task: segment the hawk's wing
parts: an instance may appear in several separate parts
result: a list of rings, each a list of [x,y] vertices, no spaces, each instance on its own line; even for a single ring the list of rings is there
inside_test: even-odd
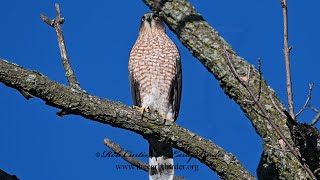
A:
[[[135,106],[137,106],[141,107],[141,101],[140,96],[139,83],[133,78],[134,76],[133,77],[133,72],[129,72],[130,87],[132,95],[133,102]]]
[[[176,75],[172,82],[171,89],[172,101],[172,109],[174,120],[176,120],[179,114],[180,104],[182,88],[182,73],[181,62],[180,55],[178,55],[176,65]]]

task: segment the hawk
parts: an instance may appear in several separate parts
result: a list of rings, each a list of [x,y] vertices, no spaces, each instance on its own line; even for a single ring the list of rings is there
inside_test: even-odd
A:
[[[142,16],[139,32],[139,35],[134,45],[131,50],[129,58],[129,73],[130,85],[134,106],[142,107],[140,109],[148,109],[152,111],[156,111],[160,114],[164,116],[166,120],[166,124],[169,124],[177,119],[179,113],[182,85],[182,76],[180,55],[176,46],[166,34],[164,24],[157,14],[153,13],[147,13]],[[173,151],[171,146],[157,141],[157,140],[148,136],[149,148],[149,180],[169,180],[173,179],[174,172],[173,159]]]

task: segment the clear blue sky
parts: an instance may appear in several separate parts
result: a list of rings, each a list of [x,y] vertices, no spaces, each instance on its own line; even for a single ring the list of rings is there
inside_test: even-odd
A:
[[[43,101],[36,98],[27,101],[17,91],[0,84],[1,109],[0,124],[0,168],[25,180],[38,179],[54,180],[59,179],[147,179],[147,173],[140,170],[116,170],[116,165],[128,164],[120,158],[95,158],[96,152],[110,151],[102,142],[105,137],[112,139],[134,154],[148,151],[147,142],[139,135],[72,115],[59,118],[54,114],[59,110],[45,105]],[[66,20],[63,28],[68,54],[82,88],[94,95],[132,105],[127,70],[129,52],[137,37],[140,17],[150,9],[140,0],[128,1],[93,1],[60,1],[62,13]],[[251,173],[255,174],[262,150],[261,141],[250,122],[237,105],[225,95],[214,78],[189,52],[178,40],[176,36],[168,30],[169,35],[177,45],[181,53],[183,68],[183,88],[181,110],[177,123],[214,142],[235,155]],[[282,13],[279,0],[269,1],[203,1],[191,0],[193,4],[204,17],[232,46],[243,58],[256,65],[258,56],[262,58],[263,74],[270,86],[275,89],[281,99],[286,103],[285,78],[282,48]],[[39,17],[41,12],[52,18],[55,16],[54,1],[23,1],[11,0],[0,3],[0,57],[29,69],[38,71],[55,81],[67,84],[62,66],[54,29],[42,22]],[[319,44],[320,40],[319,11],[320,1],[312,0],[307,2],[289,1],[290,43],[293,47],[292,54],[292,66],[295,104],[297,111],[303,104],[308,94],[308,82],[315,82],[312,104],[320,109],[320,82],[319,73],[320,61],[317,55],[320,48]],[[186,170],[175,171],[179,175],[184,176],[188,179],[219,179],[211,170],[194,159],[187,164],[187,158],[176,158],[177,163],[189,165],[199,165],[198,171]],[[315,115],[311,110],[306,110],[298,120],[310,123]],[[146,163],[148,158],[142,158]]]

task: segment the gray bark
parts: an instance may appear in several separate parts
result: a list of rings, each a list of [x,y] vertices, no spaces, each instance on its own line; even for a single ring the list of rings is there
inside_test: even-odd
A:
[[[61,84],[50,80],[45,76],[35,71],[25,69],[19,66],[0,59],[0,81],[7,86],[22,91],[26,92],[45,101],[47,105],[61,109],[68,114],[80,115],[85,118],[116,127],[132,131],[143,136],[145,138],[152,136],[167,144],[171,144],[176,148],[197,159],[206,165],[218,174],[222,179],[234,179],[238,178],[249,179],[254,179],[252,175],[244,168],[234,155],[227,152],[209,140],[207,140],[176,124],[168,126],[164,125],[165,121],[159,114],[150,114],[146,112],[142,116],[140,112],[126,105],[91,95],[87,93]]]
[[[230,55],[230,58],[236,69],[238,74],[245,77],[248,71],[248,66],[252,67],[249,84],[253,87],[254,93],[259,94],[259,72],[250,64],[238,55],[231,47],[218,33],[215,29],[211,27],[187,0],[172,1],[158,0],[144,0],[144,3],[149,6],[152,10],[159,12],[168,26],[177,36],[182,43],[207,69],[211,73],[215,76],[224,92],[239,105],[248,118],[252,123],[256,131],[263,141],[265,161],[264,165],[275,165],[280,179],[305,179],[309,177],[299,161],[291,152],[278,150],[282,148],[279,142],[280,138],[265,117],[261,116],[261,112],[257,105],[248,103],[248,100],[251,100],[249,93],[232,74],[227,64],[227,60],[223,54],[226,49]],[[286,110],[283,104],[277,96],[273,89],[269,86],[262,77],[261,97],[259,101],[265,108],[282,132],[291,145],[294,145],[294,138],[291,131],[297,125],[288,120],[287,116],[282,115]],[[317,129],[313,129],[315,134],[319,134]]]

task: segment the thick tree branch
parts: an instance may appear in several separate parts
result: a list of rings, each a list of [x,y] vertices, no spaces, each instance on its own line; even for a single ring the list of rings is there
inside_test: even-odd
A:
[[[297,159],[289,152],[280,152],[269,147],[275,147],[279,146],[279,137],[275,131],[261,114],[261,110],[255,105],[253,106],[245,101],[250,95],[245,89],[236,79],[229,70],[223,53],[225,48],[230,54],[230,59],[236,68],[240,76],[245,76],[248,71],[250,64],[236,54],[229,45],[202,17],[187,0],[174,1],[158,0],[144,0],[145,4],[155,11],[159,12],[162,17],[171,30],[177,35],[180,40],[190,51],[216,78],[226,94],[231,98],[234,99],[251,121],[259,135],[261,136],[264,143],[264,153],[267,157],[269,163],[273,162],[276,166],[281,178],[286,179],[292,179],[307,178],[308,176]],[[269,116],[273,118],[276,124],[280,129],[291,145],[293,142],[288,124],[291,126],[290,122],[275,108],[269,95],[273,97],[274,103],[278,105],[282,112],[285,108],[271,87],[267,85],[266,81],[262,78],[260,103],[266,108]],[[251,71],[251,86],[259,87],[260,74],[254,67]],[[268,143],[270,146],[266,146]]]
[[[314,179],[317,179],[309,168],[307,164],[301,159],[301,155],[300,154],[287,139],[286,139],[281,131],[277,125],[275,124],[273,119],[268,114],[265,108],[255,97],[250,87],[249,88],[250,79],[248,78],[247,82],[243,81],[238,74],[233,64],[230,60],[229,55],[227,51],[225,51],[225,58],[227,61],[227,63],[232,73],[236,78],[245,88],[248,92],[250,94],[251,98],[261,111],[263,116],[266,117],[266,118],[272,127],[277,133],[280,137],[281,139],[289,149],[289,150],[300,162],[307,173]],[[310,86],[311,91],[312,90],[312,86]],[[260,73],[260,77],[261,75],[261,71],[259,71]],[[270,147],[277,149],[276,147]],[[271,146],[267,144],[269,147]]]
[[[248,172],[232,154],[228,153],[214,143],[199,136],[186,129],[174,124],[169,126],[164,125],[165,121],[159,114],[150,114],[146,112],[141,117],[141,113],[123,104],[94,96],[70,87],[54,82],[37,72],[25,69],[16,65],[0,59],[0,82],[15,89],[23,90],[45,101],[47,105],[65,110],[73,114],[102,123],[116,127],[129,130],[137,133],[141,135],[145,138],[151,136],[173,146],[189,155],[198,159],[218,174],[222,179],[254,179],[252,175]]]

